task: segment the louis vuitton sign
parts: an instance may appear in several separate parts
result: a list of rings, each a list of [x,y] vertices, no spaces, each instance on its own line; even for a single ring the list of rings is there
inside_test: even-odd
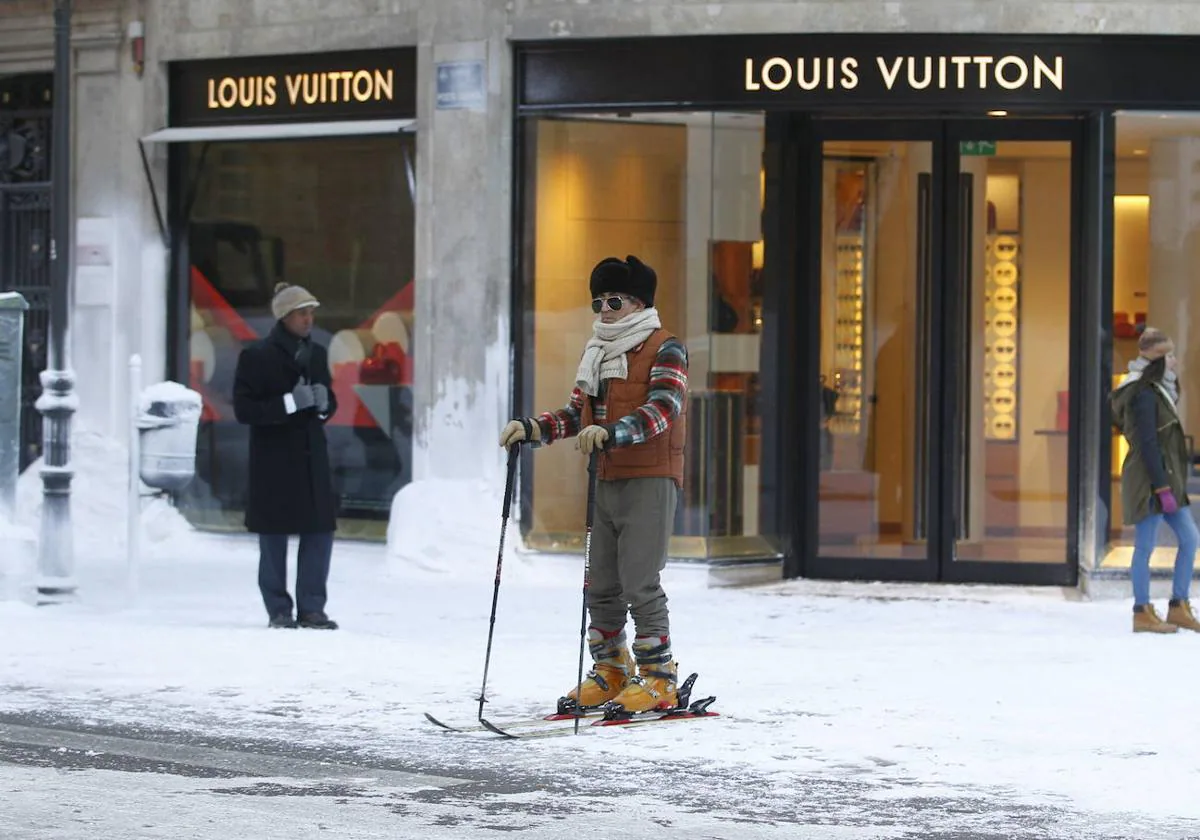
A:
[[[646,107],[703,110],[737,109],[807,111],[839,110],[855,114],[932,109],[980,114],[995,108],[1017,108],[1061,114],[1099,108],[1200,109],[1200,87],[1192,82],[1200,72],[1200,36],[1179,36],[840,33],[703,36],[553,41],[518,46],[518,108],[521,112],[568,110],[576,107],[624,110]]]
[[[213,125],[243,121],[268,122],[394,117],[405,118],[415,115],[415,49],[403,49],[324,54],[318,53],[293,56],[268,56],[181,63],[172,67],[171,92],[172,125]]]
[[[1045,57],[1037,53],[1029,57],[1009,54],[1000,56],[984,55],[903,55],[862,59],[855,56],[803,56],[795,58],[771,57],[761,60],[746,58],[744,64],[744,90],[748,92],[785,90],[793,87],[806,91],[821,89],[852,91],[864,82],[864,75],[872,77],[867,84],[890,91],[952,90],[1005,91],[1053,89],[1062,92],[1064,88],[1064,61],[1061,55]]]

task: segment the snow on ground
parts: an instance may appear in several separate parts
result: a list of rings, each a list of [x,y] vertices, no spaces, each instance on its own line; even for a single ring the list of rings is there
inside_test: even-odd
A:
[[[716,693],[722,719],[527,743],[528,754],[587,773],[613,772],[659,755],[753,774],[780,787],[762,794],[786,797],[789,778],[817,776],[871,783],[871,796],[885,799],[980,787],[1002,789],[1020,801],[1058,804],[1101,814],[1129,813],[1200,820],[1200,772],[1192,744],[1200,636],[1149,637],[1130,634],[1127,604],[1070,602],[1057,590],[794,582],[750,590],[709,590],[703,569],[674,565],[666,574],[676,647],[683,669],[701,672],[698,691]],[[420,714],[428,709],[457,720],[470,720],[479,686],[492,587],[492,575],[395,567],[382,546],[338,544],[331,582],[329,612],[344,625],[339,632],[268,631],[256,588],[254,545],[245,539],[195,535],[171,558],[146,561],[135,605],[128,602],[121,565],[82,565],[79,604],[40,608],[12,600],[0,605],[0,711],[47,710],[93,720],[349,743],[384,750],[414,736],[431,748],[436,736]],[[492,717],[528,714],[552,701],[573,682],[578,651],[579,559],[522,556],[505,567],[489,686]]]
[[[268,630],[256,586],[256,550],[251,538],[196,534],[167,506],[142,516],[149,542],[135,590],[126,588],[123,515],[111,475],[121,461],[119,449],[97,438],[77,486],[78,601],[38,608],[9,591],[0,609],[0,712],[43,711],[87,720],[316,744],[344,744],[383,755],[417,753],[441,768],[551,768],[578,781],[637,791],[638,772],[670,764],[686,768],[693,796],[713,795],[718,785],[752,787],[757,807],[780,814],[795,808],[797,784],[846,782],[859,791],[847,809],[899,799],[964,796],[983,790],[1012,802],[1069,808],[1118,824],[1134,819],[1200,820],[1200,764],[1194,759],[1199,635],[1133,636],[1128,602],[1079,603],[1058,589],[795,582],[743,590],[709,589],[705,569],[687,564],[670,566],[664,577],[671,601],[674,642],[683,672],[699,671],[698,694],[716,693],[720,719],[534,741],[493,751],[434,730],[421,717],[428,710],[461,722],[473,718],[482,669],[499,523],[492,501],[464,508],[461,488],[426,488],[416,512],[460,507],[456,535],[435,539],[436,529],[393,529],[391,547],[340,541],[335,550],[328,609],[344,628],[334,633]],[[527,555],[513,550],[505,564],[489,683],[490,715],[497,719],[533,714],[549,705],[575,681],[579,637],[581,558]],[[28,472],[22,479],[18,524],[36,530]]]

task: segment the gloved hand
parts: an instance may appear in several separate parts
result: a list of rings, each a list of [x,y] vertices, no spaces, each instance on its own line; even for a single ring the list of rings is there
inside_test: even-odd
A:
[[[319,414],[326,414],[329,408],[329,395],[328,390],[325,385],[318,383],[311,386],[313,392],[315,405]]]
[[[515,444],[526,440],[524,421],[515,419],[506,424],[502,429],[499,440],[500,447],[506,449]],[[540,428],[538,424],[530,420],[530,427],[531,441],[540,441]]]
[[[1163,488],[1155,492],[1160,504],[1163,514],[1171,514],[1177,512],[1179,508],[1178,502],[1170,488]]]
[[[313,388],[302,379],[293,389],[291,393],[295,404],[296,411],[299,412],[314,407],[316,400]]]
[[[609,439],[609,431],[601,426],[593,424],[586,427],[578,433],[578,448],[583,453],[589,455],[595,450],[602,450]]]

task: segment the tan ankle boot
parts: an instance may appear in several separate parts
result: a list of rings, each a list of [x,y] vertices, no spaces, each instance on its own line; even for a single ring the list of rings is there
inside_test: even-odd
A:
[[[1196,618],[1190,606],[1190,602],[1186,600],[1172,601],[1169,607],[1166,622],[1183,629],[1200,632],[1200,622]]]
[[[1137,633],[1142,632],[1165,634],[1175,633],[1179,630],[1175,624],[1166,622],[1159,617],[1152,604],[1147,604],[1133,614],[1133,632]]]

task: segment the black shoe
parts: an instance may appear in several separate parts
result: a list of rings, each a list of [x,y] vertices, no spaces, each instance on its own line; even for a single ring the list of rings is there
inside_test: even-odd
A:
[[[333,630],[338,629],[338,624],[332,620],[323,612],[314,612],[301,614],[298,621],[298,626],[302,628]]]
[[[269,628],[278,629],[282,628],[293,629],[297,628],[297,624],[290,614],[282,613],[271,618],[269,622]]]

